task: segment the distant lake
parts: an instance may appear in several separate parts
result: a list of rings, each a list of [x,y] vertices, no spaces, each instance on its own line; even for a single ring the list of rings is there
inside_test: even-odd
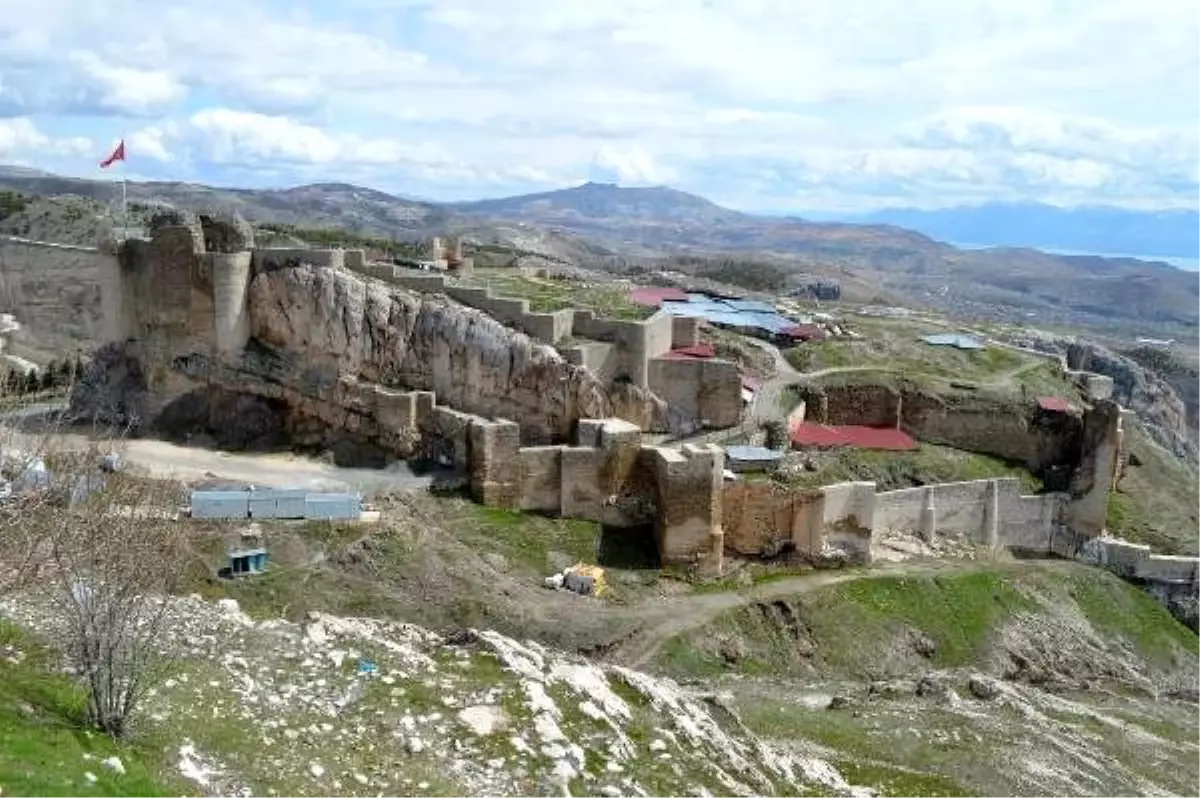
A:
[[[1028,246],[1024,248],[1036,249],[1046,253],[1071,256],[1086,256],[1112,258],[1128,258],[1151,262],[1163,262],[1183,271],[1200,272],[1200,258],[1194,257],[1150,256],[1138,254],[1094,252],[1036,246]],[[948,242],[953,246],[963,249],[987,249],[996,248],[1000,245],[987,245],[957,242]]]

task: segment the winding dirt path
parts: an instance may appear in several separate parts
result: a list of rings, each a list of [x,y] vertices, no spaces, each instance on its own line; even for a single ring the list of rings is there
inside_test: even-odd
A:
[[[809,593],[841,583],[898,575],[919,575],[954,571],[977,570],[987,567],[988,563],[969,564],[952,560],[922,560],[881,564],[870,567],[818,572],[773,580],[746,589],[694,594],[666,599],[655,605],[646,605],[642,610],[643,622],[638,631],[608,651],[602,659],[636,669],[645,668],[669,639],[707,625],[727,611],[765,601]]]
[[[887,373],[898,373],[904,370],[876,365],[852,365],[831,367],[805,372],[796,371],[776,345],[762,340],[746,337],[747,342],[772,356],[775,364],[775,374],[762,383],[749,410],[744,425],[751,429],[756,429],[766,422],[781,420],[787,417],[782,405],[782,394],[787,387],[834,374],[864,372]],[[1032,360],[977,383],[984,387],[1006,387],[1012,385],[1019,376],[1040,367],[1047,361],[1039,359]],[[1005,348],[1003,343],[988,341]]]

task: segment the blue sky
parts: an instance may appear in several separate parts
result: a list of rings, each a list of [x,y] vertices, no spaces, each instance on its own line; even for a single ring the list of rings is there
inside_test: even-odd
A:
[[[261,187],[334,179],[442,201],[540,191],[597,179],[632,185],[669,184],[745,210],[855,211],[887,206],[934,207],[999,199],[1158,208],[1195,206],[1200,184],[1200,5],[1194,0],[652,0],[337,0],[300,4],[246,0],[36,0],[0,0],[0,160],[83,176],[97,176],[96,162],[123,135],[128,147],[127,176]]]

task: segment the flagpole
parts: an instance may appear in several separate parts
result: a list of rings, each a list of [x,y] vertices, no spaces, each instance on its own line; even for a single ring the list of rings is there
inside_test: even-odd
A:
[[[127,194],[126,177],[124,169],[125,161],[124,156],[122,159],[121,183],[122,193],[121,216],[122,230],[122,243],[126,240],[128,233],[127,206]],[[122,131],[121,140],[121,145],[124,145],[125,138],[124,131]]]
[[[128,233],[127,210],[127,200],[126,177],[122,170],[121,184],[122,194],[121,212],[122,234],[121,238],[122,242],[126,239]]]

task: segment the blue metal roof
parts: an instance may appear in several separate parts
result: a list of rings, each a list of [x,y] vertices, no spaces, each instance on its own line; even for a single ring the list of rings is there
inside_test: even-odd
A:
[[[957,333],[942,333],[923,337],[923,341],[929,344],[934,345],[954,346],[960,349],[976,350],[985,348],[983,344],[973,336]]]
[[[796,322],[779,314],[767,303],[755,300],[720,299],[703,294],[689,294],[688,302],[672,301],[663,301],[661,311],[671,315],[699,317],[715,324],[733,327],[759,328],[776,334],[790,327],[795,326]]]
[[[733,460],[770,462],[779,460],[784,456],[782,452],[759,446],[736,445],[727,447],[725,450],[728,457]]]

